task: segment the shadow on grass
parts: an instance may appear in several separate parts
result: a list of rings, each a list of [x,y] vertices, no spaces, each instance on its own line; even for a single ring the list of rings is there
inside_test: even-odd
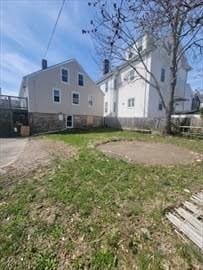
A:
[[[50,134],[57,135],[74,134],[82,134],[99,133],[104,133],[115,132],[122,131],[122,129],[108,128],[102,127],[104,128],[99,127],[101,128],[92,128],[76,129],[68,129],[61,131],[59,131],[51,133]]]

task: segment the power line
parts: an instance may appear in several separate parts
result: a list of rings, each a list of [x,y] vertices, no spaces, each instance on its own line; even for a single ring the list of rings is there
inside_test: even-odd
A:
[[[63,8],[66,0],[62,0],[61,6],[57,16],[57,18],[51,33],[47,46],[45,51],[44,58],[46,57],[48,51],[54,35],[55,33],[56,28],[61,14]]]

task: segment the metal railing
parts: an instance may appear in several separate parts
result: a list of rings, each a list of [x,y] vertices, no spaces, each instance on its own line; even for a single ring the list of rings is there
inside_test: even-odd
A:
[[[0,108],[7,109],[17,109],[26,110],[28,109],[28,105],[27,98],[23,97],[12,96],[4,95],[0,95]]]

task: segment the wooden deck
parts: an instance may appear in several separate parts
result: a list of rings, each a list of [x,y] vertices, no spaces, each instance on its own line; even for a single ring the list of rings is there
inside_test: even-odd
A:
[[[169,220],[175,227],[179,232],[188,238],[195,244],[199,247],[202,253],[203,253],[203,191],[201,191],[201,192],[197,194],[192,196],[189,201],[184,202],[182,206],[173,210],[166,215]]]

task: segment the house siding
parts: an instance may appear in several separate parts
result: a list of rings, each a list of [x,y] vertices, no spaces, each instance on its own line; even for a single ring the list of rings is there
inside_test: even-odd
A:
[[[78,63],[75,59],[66,63],[60,64],[55,67],[32,74],[24,78],[20,92],[21,96],[28,96],[28,108],[30,115],[30,122],[32,133],[54,130],[60,130],[66,128],[65,122],[59,120],[59,114],[63,114],[65,120],[65,116],[69,115],[76,116],[94,116],[94,118],[99,118],[103,119],[103,105],[104,95],[97,85],[92,81],[88,75]],[[65,67],[68,71],[68,83],[61,82],[61,69]],[[60,89],[60,103],[53,102],[53,89]],[[78,105],[72,104],[72,96],[73,92],[79,93],[80,98],[80,102]],[[84,86],[78,86],[78,75],[79,73],[84,75]],[[88,101],[88,96],[93,96],[93,106],[89,106]],[[84,125],[80,125],[76,122],[78,128]],[[26,91],[22,91],[23,84]]]

